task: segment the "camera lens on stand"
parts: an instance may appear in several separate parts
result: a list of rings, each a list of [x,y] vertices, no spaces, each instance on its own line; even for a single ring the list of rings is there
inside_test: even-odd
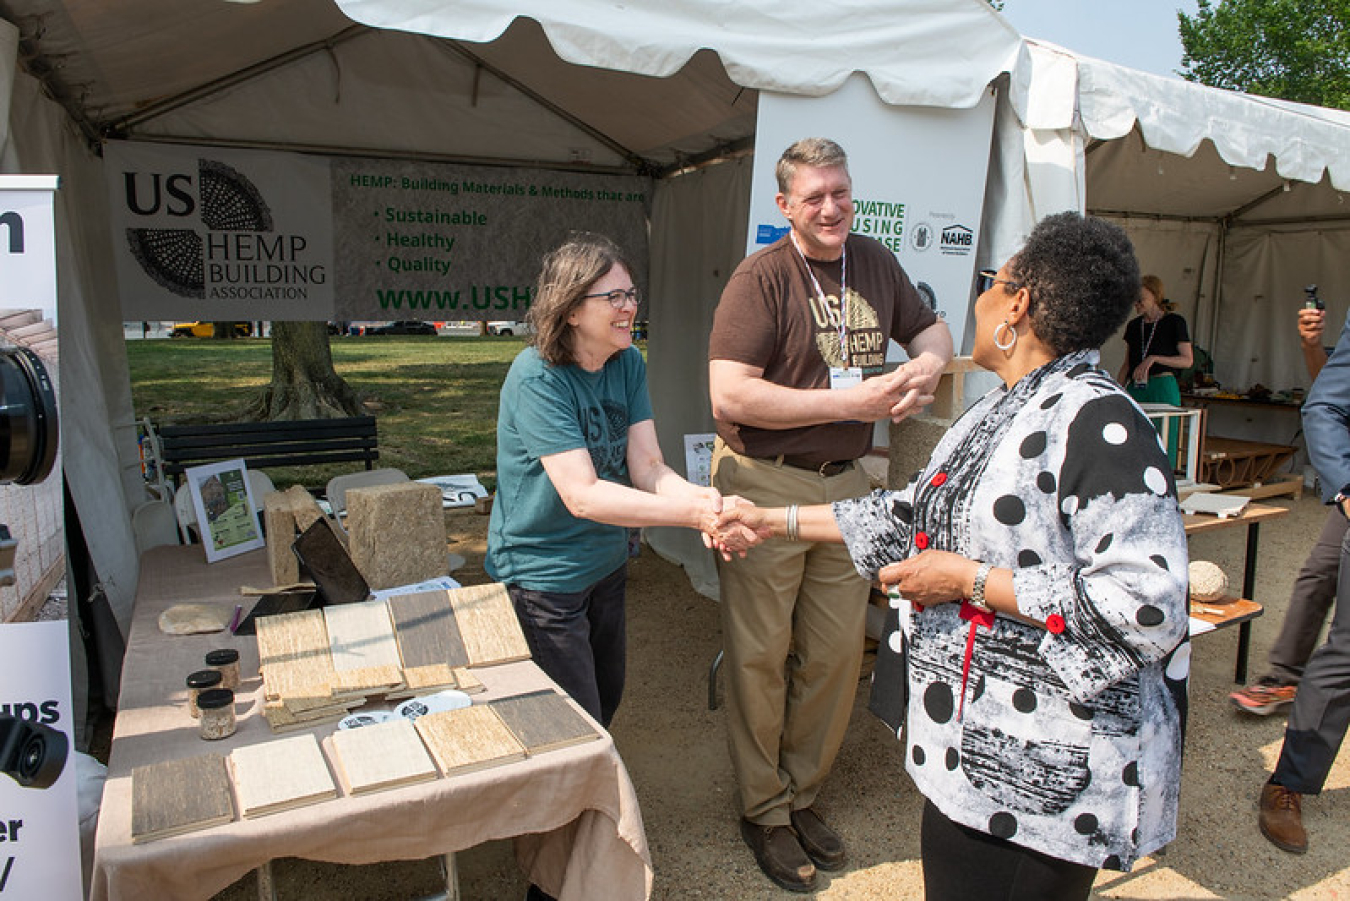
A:
[[[11,482],[21,485],[35,484],[45,479],[53,469],[58,446],[58,422],[55,392],[51,379],[40,359],[26,348],[0,348],[0,483]]]

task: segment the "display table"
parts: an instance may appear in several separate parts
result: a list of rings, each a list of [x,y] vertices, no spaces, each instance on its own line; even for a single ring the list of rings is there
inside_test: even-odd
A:
[[[141,574],[122,674],[121,691],[97,835],[91,897],[95,901],[146,901],[157,898],[206,899],[273,858],[292,857],[351,864],[428,858],[515,836],[517,855],[530,880],[561,899],[644,899],[650,895],[653,871],[635,791],[610,735],[510,764],[361,796],[340,795],[334,800],[136,845],[131,842],[131,771],[136,766],[211,752],[226,754],[233,748],[277,739],[261,714],[262,690],[255,639],[226,633],[167,636],[158,631],[158,615],[173,604],[188,602],[240,603],[239,586],[271,584],[265,550],[206,565],[200,545],[152,548],[141,558]],[[231,646],[240,652],[242,683],[235,699],[240,724],[234,736],[221,741],[203,741],[186,709],[184,677],[201,666],[206,651]],[[487,690],[474,700],[497,698],[555,686],[536,665],[529,661],[474,669]],[[332,723],[310,729],[321,741],[336,729]],[[330,768],[335,770],[330,746],[324,745]]]
[[[1259,545],[1259,527],[1261,522],[1288,515],[1289,509],[1268,505],[1249,503],[1240,514],[1221,518],[1211,514],[1183,513],[1184,530],[1187,536],[1204,532],[1231,528],[1246,527],[1242,597],[1227,605],[1222,615],[1204,614],[1192,617],[1218,627],[1237,624],[1239,628],[1238,644],[1236,655],[1234,681],[1240,684],[1246,683],[1250,643],[1251,621],[1264,612],[1263,606],[1253,600]]]

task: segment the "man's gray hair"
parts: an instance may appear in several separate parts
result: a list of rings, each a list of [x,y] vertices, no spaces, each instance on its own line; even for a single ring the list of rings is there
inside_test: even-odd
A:
[[[776,175],[779,191],[785,195],[790,194],[790,185],[798,166],[819,167],[841,167],[847,170],[847,156],[841,146],[829,139],[816,137],[802,139],[794,143],[783,152],[776,166]]]

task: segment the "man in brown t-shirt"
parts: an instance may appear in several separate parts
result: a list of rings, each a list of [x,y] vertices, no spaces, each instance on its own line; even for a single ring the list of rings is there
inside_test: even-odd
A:
[[[870,449],[873,423],[886,416],[898,421],[928,404],[953,350],[950,332],[922,299],[889,250],[870,238],[850,234],[854,214],[846,156],[835,142],[813,137],[790,146],[777,163],[778,205],[791,226],[788,236],[742,261],[722,293],[710,340],[710,393],[719,436],[713,459],[713,483],[725,495],[738,495],[760,505],[819,504],[864,494],[870,485],[857,460]],[[842,546],[788,540],[768,540],[744,557],[719,563],[729,735],[743,811],[741,831],[765,874],[781,887],[804,892],[815,886],[815,869],[838,870],[847,862],[843,842],[811,808],[844,737],[859,673],[868,590]],[[889,338],[903,345],[912,359],[892,373],[883,372]]]

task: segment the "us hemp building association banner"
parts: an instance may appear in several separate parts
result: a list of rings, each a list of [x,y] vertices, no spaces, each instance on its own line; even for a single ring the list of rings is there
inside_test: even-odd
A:
[[[531,169],[315,156],[291,153],[110,141],[105,152],[113,247],[123,319],[263,320],[519,319],[530,304],[542,256],[575,230],[600,232],[616,240],[634,261],[638,284],[644,283],[651,184],[646,178]]]

